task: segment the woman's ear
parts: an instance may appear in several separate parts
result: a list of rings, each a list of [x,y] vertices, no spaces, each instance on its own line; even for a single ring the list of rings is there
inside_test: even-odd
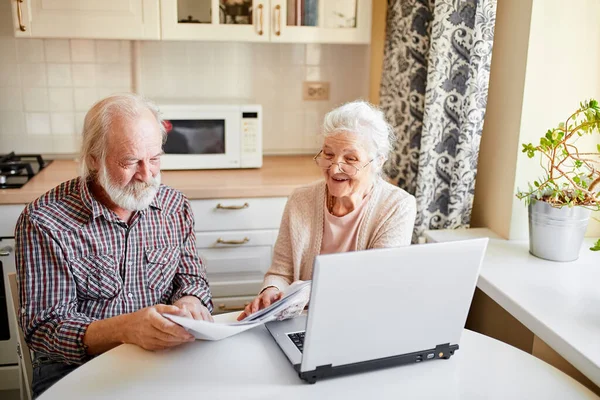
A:
[[[378,169],[381,169],[385,163],[386,162],[386,158],[383,156],[379,156],[377,162]]]

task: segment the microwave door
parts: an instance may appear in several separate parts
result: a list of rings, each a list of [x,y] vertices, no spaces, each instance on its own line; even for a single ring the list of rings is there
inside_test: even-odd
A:
[[[240,138],[239,113],[232,113],[211,113],[204,116],[196,114],[192,117],[188,116],[174,116],[165,119],[164,125],[167,132],[166,140],[163,149],[165,153],[162,160],[162,169],[207,169],[240,168]]]

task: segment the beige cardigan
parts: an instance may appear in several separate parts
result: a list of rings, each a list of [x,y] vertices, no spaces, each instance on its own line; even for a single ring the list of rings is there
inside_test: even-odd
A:
[[[296,189],[289,198],[285,208],[274,250],[272,265],[265,275],[263,287],[274,286],[282,290],[296,280],[311,280],[314,259],[320,253],[323,235],[324,213],[324,205],[326,193],[326,181],[319,181],[307,186]],[[362,221],[358,229],[357,250],[395,247],[410,245],[416,214],[416,201],[414,197],[403,190],[386,182],[378,177]]]

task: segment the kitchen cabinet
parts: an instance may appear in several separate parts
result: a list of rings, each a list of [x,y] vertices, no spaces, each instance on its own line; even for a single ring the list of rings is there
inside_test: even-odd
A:
[[[198,251],[205,265],[213,297],[214,313],[228,312],[243,309],[246,304],[251,301],[261,288],[264,275],[271,265],[273,248],[277,238],[280,223],[287,199],[286,197],[266,198],[220,199],[208,200],[192,200],[191,204],[195,217],[195,226]]]
[[[371,28],[372,0],[161,0],[161,28],[163,40],[197,40],[296,43],[329,43],[366,44],[370,42]]]
[[[16,37],[39,38],[82,38],[105,39],[138,39],[143,40],[160,39],[160,13],[159,0],[10,0],[12,5],[14,33]]]

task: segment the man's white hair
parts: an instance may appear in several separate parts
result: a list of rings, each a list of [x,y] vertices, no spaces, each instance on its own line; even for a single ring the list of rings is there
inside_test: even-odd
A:
[[[345,132],[353,134],[364,139],[369,143],[371,148],[367,149],[373,158],[387,160],[392,149],[395,138],[394,132],[390,124],[386,120],[383,112],[375,106],[365,101],[360,100],[347,103],[331,111],[325,116],[322,128],[322,134],[323,138]],[[380,163],[375,163],[378,169],[377,172],[381,173]]]
[[[98,172],[92,168],[92,160],[95,159],[103,163],[105,162],[108,134],[112,128],[113,121],[118,118],[123,118],[130,121],[139,116],[144,110],[148,110],[152,112],[160,126],[163,142],[166,138],[166,132],[160,112],[157,106],[150,101],[134,93],[125,93],[112,95],[95,103],[86,115],[82,135],[82,142],[80,152],[80,174],[85,179]]]

